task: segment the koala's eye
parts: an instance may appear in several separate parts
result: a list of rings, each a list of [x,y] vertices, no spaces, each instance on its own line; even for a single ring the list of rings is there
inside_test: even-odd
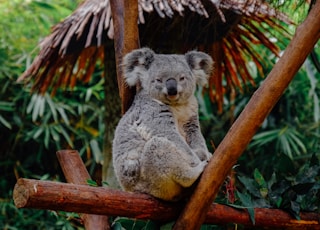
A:
[[[179,79],[180,81],[184,81],[185,80],[185,76],[181,76]]]
[[[162,83],[162,79],[157,78],[156,81],[158,83]]]

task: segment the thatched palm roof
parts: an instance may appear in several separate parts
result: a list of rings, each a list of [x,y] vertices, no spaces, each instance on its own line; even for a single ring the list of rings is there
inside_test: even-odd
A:
[[[148,24],[148,17],[153,11],[162,18],[171,18],[177,15],[185,15],[184,20],[192,21],[196,14],[202,19],[194,23],[195,26],[185,29],[188,31],[186,40],[193,40],[193,29],[198,29],[199,33],[206,32],[199,37],[205,37],[215,32],[215,39],[202,39],[190,45],[189,49],[198,46],[212,55],[216,61],[215,77],[210,80],[211,89],[209,93],[212,100],[221,101],[226,87],[222,85],[222,77],[226,77],[227,87],[241,87],[241,80],[244,82],[253,80],[246,66],[246,60],[250,57],[261,71],[263,59],[252,47],[253,44],[262,44],[269,48],[273,53],[277,54],[279,50],[277,46],[271,42],[266,33],[266,25],[281,29],[280,22],[290,23],[289,19],[266,3],[259,0],[210,0],[205,1],[197,0],[139,0],[139,24]],[[107,40],[113,38],[113,24],[109,0],[86,0],[67,18],[52,28],[52,32],[40,44],[40,52],[31,65],[18,80],[34,79],[33,89],[44,93],[49,87],[74,86],[78,80],[86,82],[90,79],[95,67],[96,62],[104,57],[104,50],[103,46]]]

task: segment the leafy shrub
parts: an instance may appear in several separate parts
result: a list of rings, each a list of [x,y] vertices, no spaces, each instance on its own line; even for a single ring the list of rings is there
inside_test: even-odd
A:
[[[314,154],[308,163],[304,164],[301,168],[295,168],[297,173],[290,175],[283,172],[274,172],[270,178],[267,181],[260,172],[256,168],[253,174],[253,178],[243,175],[237,175],[241,185],[238,189],[237,195],[242,206],[248,209],[251,215],[253,221],[254,219],[253,208],[258,207],[273,208],[277,208],[289,211],[295,218],[300,219],[299,215],[301,211],[310,212],[316,212],[320,210],[320,202],[319,198],[320,194],[320,165],[319,160]]]

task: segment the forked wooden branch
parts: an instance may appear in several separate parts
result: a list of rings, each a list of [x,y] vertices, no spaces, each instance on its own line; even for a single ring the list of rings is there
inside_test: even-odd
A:
[[[59,210],[81,213],[88,213],[100,215],[117,216],[152,220],[162,222],[168,222],[177,218],[183,207],[183,203],[172,203],[160,201],[148,195],[131,193],[99,187],[95,187],[54,182],[25,179],[19,179],[14,189],[14,199],[15,205],[19,208],[29,208]],[[300,222],[282,210],[255,208],[255,226],[272,227],[294,227],[298,229],[319,229],[320,214],[312,213],[302,213]],[[252,225],[249,215],[246,211],[219,204],[211,204],[205,218],[205,223],[216,224],[236,223],[250,226]]]
[[[317,1],[307,18],[298,28],[292,40],[282,56],[276,64],[260,88],[256,91],[247,105],[216,150],[213,156],[204,171],[193,195],[178,219],[174,228],[176,230],[192,230],[199,229],[202,223],[205,219],[206,214],[217,194],[219,189],[227,175],[250,141],[260,126],[279,99],[290,82],[305,60],[320,37],[320,1]]]
[[[87,180],[91,178],[78,152],[73,150],[62,150],[57,152],[57,157],[59,161],[61,167],[67,181],[69,183],[80,185],[87,185]],[[86,230],[109,230],[110,228],[108,216],[103,215],[83,214],[79,214],[83,222],[84,226]]]

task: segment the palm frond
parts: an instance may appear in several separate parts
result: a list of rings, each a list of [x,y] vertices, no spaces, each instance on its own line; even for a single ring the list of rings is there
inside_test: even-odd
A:
[[[263,59],[258,52],[254,49],[254,45],[260,44],[265,46],[277,55],[280,49],[270,40],[263,25],[271,26],[279,30],[279,34],[284,35],[280,22],[291,23],[287,16],[273,8],[262,0],[209,0],[205,1],[197,0],[139,0],[139,20],[143,32],[148,34],[147,38],[151,41],[159,30],[155,27],[165,23],[165,31],[185,26],[180,36],[184,41],[180,47],[181,51],[197,47],[211,54],[216,62],[214,75],[209,81],[210,85],[209,94],[212,101],[218,102],[220,112],[222,108],[223,95],[229,90],[236,88],[242,89],[243,83],[249,82],[254,85],[254,80],[246,64],[251,59],[257,66],[258,70],[262,73]],[[17,80],[34,79],[33,90],[43,93],[52,87],[54,92],[59,87],[74,86],[77,81],[88,81],[94,71],[95,64],[104,58],[105,53],[104,46],[107,40],[113,37],[113,24],[109,0],[86,0],[67,18],[52,28],[52,32],[39,45],[40,49],[39,53],[29,68]],[[158,16],[153,23],[151,16],[154,10]],[[177,13],[185,17],[173,17]],[[142,41],[141,44],[149,44]],[[173,39],[177,38],[176,34]]]

